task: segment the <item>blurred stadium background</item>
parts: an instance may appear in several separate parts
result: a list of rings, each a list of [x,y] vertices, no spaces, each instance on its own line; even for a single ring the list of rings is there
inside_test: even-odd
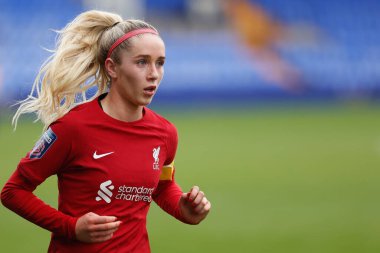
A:
[[[177,157],[177,180],[185,190],[197,183],[205,190],[213,204],[213,209],[207,221],[196,227],[183,225],[169,217],[153,205],[148,220],[152,251],[157,252],[380,252],[380,202],[380,115],[379,111],[380,79],[380,0],[332,0],[328,1],[308,0],[127,0],[108,1],[92,0],[0,0],[0,186],[2,187],[23,155],[31,148],[41,133],[41,125],[32,123],[31,118],[25,116],[16,132],[12,132],[11,121],[12,104],[28,95],[35,76],[40,66],[49,54],[43,48],[54,49],[55,30],[60,29],[82,11],[93,8],[118,12],[125,18],[143,18],[157,27],[167,45],[167,59],[164,79],[151,107],[175,123],[179,129],[180,141]],[[0,206],[0,252],[46,252],[49,239],[49,233],[27,222]],[[57,191],[55,178],[51,178],[37,189],[37,195],[50,204],[56,207]]]

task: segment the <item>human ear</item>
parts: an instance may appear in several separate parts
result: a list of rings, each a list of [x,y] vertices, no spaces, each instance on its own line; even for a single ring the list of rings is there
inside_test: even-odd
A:
[[[110,58],[107,58],[105,62],[105,68],[108,74],[111,78],[116,78],[117,76],[116,69],[116,65],[114,61]]]

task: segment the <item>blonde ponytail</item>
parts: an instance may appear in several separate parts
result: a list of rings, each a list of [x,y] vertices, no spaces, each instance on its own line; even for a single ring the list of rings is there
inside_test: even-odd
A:
[[[94,86],[98,88],[97,92],[91,99],[106,91],[109,79],[105,71],[100,68],[103,63],[99,63],[99,41],[104,31],[108,28],[112,28],[115,23],[124,21],[120,16],[112,13],[97,11],[90,11],[82,13],[78,16],[62,30],[58,31],[58,35],[56,49],[50,57],[45,62],[42,66],[33,84],[32,90],[29,97],[19,103],[20,105],[13,118],[12,123],[16,128],[18,120],[21,114],[35,112],[37,115],[37,121],[41,120],[45,126],[44,130],[53,122],[68,112],[75,105],[87,101],[85,93],[88,89]]]

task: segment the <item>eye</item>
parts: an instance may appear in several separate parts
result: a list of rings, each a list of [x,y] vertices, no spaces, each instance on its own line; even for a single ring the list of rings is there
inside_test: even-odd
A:
[[[164,60],[160,60],[156,62],[157,66],[164,66],[165,62]]]
[[[137,60],[136,63],[138,65],[142,65],[140,66],[147,64],[147,60],[145,59],[139,59],[141,60]]]

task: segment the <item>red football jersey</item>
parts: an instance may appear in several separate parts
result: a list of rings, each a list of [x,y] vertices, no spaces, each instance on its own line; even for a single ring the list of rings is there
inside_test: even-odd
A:
[[[4,187],[2,194],[3,204],[23,217],[40,226],[53,232],[48,252],[150,252],[148,237],[146,227],[146,217],[152,199],[168,213],[181,220],[178,204],[182,191],[174,181],[174,169],[172,165],[177,147],[177,132],[174,125],[149,109],[145,107],[143,118],[134,122],[125,122],[117,120],[104,113],[97,99],[76,107],[51,125],[34,147],[20,162],[15,172]],[[100,215],[115,216],[122,222],[112,239],[101,243],[83,243],[75,240],[75,225],[78,218],[90,211]],[[45,204],[31,192],[48,177],[55,174],[58,178],[59,198],[57,210]]]

